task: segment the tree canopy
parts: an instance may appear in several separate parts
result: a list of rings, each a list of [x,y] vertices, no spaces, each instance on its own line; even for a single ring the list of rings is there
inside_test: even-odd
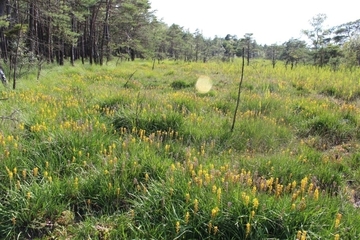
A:
[[[44,62],[63,64],[65,60],[73,63],[80,58],[83,63],[87,61],[93,64],[103,64],[112,58],[117,58],[123,60],[134,60],[138,58],[143,58],[161,61],[166,58],[176,60],[205,62],[214,59],[230,61],[235,57],[240,57],[244,47],[248,65],[251,58],[260,57],[272,59],[275,68],[275,60],[282,60],[287,64],[295,65],[300,62],[305,62],[320,66],[339,64],[342,62],[352,67],[360,65],[358,45],[360,28],[360,19],[327,29],[322,26],[326,19],[326,14],[319,14],[310,20],[311,29],[303,30],[310,43],[297,39],[291,39],[281,45],[274,44],[270,46],[256,44],[256,36],[251,33],[246,33],[242,38],[229,34],[223,37],[205,38],[200,30],[192,32],[177,24],[167,25],[156,17],[148,0],[59,0],[55,1],[41,0],[0,0],[0,56],[5,66],[16,73],[25,65],[33,65],[40,66]]]

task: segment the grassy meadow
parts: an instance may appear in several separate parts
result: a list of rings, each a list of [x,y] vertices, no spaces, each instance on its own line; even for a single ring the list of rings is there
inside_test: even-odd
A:
[[[335,71],[307,66],[298,66],[291,70],[280,63],[273,69],[270,62],[255,61],[245,68],[234,131],[230,132],[235,110],[241,71],[241,61],[230,63],[215,62],[203,63],[166,62],[157,64],[152,71],[152,62],[143,61],[111,63],[104,66],[81,65],[47,66],[42,70],[40,80],[36,80],[36,69],[18,80],[16,90],[1,88],[0,95],[0,239],[302,239],[360,239],[360,114],[360,69]],[[194,86],[200,74],[212,78],[213,86],[209,93],[197,93]]]

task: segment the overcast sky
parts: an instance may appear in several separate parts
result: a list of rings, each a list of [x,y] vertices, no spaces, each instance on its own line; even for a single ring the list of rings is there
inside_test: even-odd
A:
[[[219,37],[225,37],[227,34],[236,35],[240,38],[246,33],[253,33],[253,38],[260,44],[271,44],[276,43],[281,44],[291,38],[306,38],[300,34],[302,29],[311,29],[309,22],[311,18],[320,13],[327,14],[327,19],[324,24],[325,28],[360,19],[360,13],[357,0],[342,0],[338,1],[326,0],[237,0],[149,0],[152,6],[152,10],[156,10],[155,15],[169,26],[174,23],[184,27],[184,31],[188,29],[193,33],[197,28],[201,31],[205,37],[213,38],[216,34]]]

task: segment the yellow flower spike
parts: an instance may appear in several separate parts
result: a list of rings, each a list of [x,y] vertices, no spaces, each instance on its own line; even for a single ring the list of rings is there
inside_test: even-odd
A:
[[[342,216],[342,214],[338,213],[337,213],[335,221],[335,228],[338,228],[339,227]]]
[[[211,234],[212,228],[212,224],[210,221],[208,224],[208,230],[209,234]]]
[[[48,180],[51,184],[52,181],[52,178],[53,177],[49,176],[48,179]]]
[[[297,233],[296,238],[298,240],[300,240],[302,232],[302,231],[299,230]]]
[[[205,176],[205,181],[208,185],[209,182],[210,184],[211,178],[210,174],[206,173]]]
[[[334,239],[335,240],[340,240],[340,235],[339,234],[335,234]]]
[[[252,184],[252,180],[253,179],[249,178],[247,180],[247,185],[250,187]]]
[[[302,193],[305,192],[305,188],[306,188],[308,182],[308,178],[306,177],[302,179],[301,182],[301,191]]]
[[[21,181],[17,180],[16,187],[18,190],[20,189],[21,185],[20,186],[20,182]]]
[[[12,219],[11,217],[12,224],[15,225],[16,225],[16,218],[14,216]]]
[[[48,172],[46,171],[45,170],[43,174],[45,178],[46,177],[48,176]]]
[[[291,183],[292,192],[293,191],[294,191],[296,187],[297,183],[295,180]]]
[[[246,225],[246,236],[247,238],[250,233],[251,231],[251,225],[252,224],[248,223]]]
[[[250,214],[250,218],[253,219],[255,215],[255,211],[253,209]]]
[[[10,180],[10,182],[13,178],[13,172],[9,171],[8,172],[8,176]]]
[[[14,175],[18,174],[17,173],[17,168],[15,166],[13,170]]]
[[[314,187],[313,183],[310,183],[308,189],[308,195],[312,195],[314,188]]]
[[[252,189],[252,194],[255,195],[256,195],[257,189],[256,185],[255,187],[254,185]]]
[[[299,210],[301,210],[301,211],[305,209],[306,207],[306,201],[304,197],[301,199],[301,201],[299,205]]]
[[[29,201],[31,197],[31,193],[29,192],[27,192],[26,196]]]
[[[253,201],[253,206],[255,210],[258,208],[259,204],[259,202],[257,198],[254,198]]]
[[[37,177],[38,173],[38,169],[36,166],[33,170],[33,176],[36,177]]]
[[[216,235],[218,231],[218,226],[214,226],[213,228],[213,232],[215,236]]]
[[[22,175],[23,179],[26,179],[27,175],[27,170],[25,169],[23,170],[22,171]]]
[[[190,213],[188,212],[186,212],[185,217],[185,223],[188,224],[190,216]]]
[[[222,192],[221,188],[218,188],[217,193],[217,198],[218,202],[221,202],[221,196]]]
[[[170,148],[170,146],[171,145],[167,144],[165,146],[165,152],[169,152]]]
[[[194,201],[194,212],[197,213],[199,208],[198,209],[199,202],[196,198]]]
[[[216,193],[217,189],[216,185],[213,185],[212,188],[212,192],[215,193]]]
[[[149,174],[147,172],[145,175],[145,181],[148,182],[149,178]]]
[[[298,193],[294,193],[292,194],[292,198],[291,202],[295,202],[298,196]]]
[[[244,201],[244,205],[247,206],[248,206],[250,200],[250,196],[246,195],[245,195],[243,199]]]
[[[179,233],[180,229],[180,223],[178,220],[175,225],[176,233]]]
[[[303,231],[301,235],[300,240],[306,240],[306,238],[307,232],[305,231]]]
[[[78,189],[78,180],[77,176],[74,180],[74,188],[77,189]]]
[[[49,162],[47,160],[45,163],[45,167],[47,170],[49,166]]]
[[[293,203],[291,206],[291,210],[295,210],[296,208],[296,204]]]
[[[185,196],[186,203],[188,203],[190,199],[190,194],[188,193],[186,193]]]
[[[313,197],[316,202],[319,198],[319,190],[317,187],[314,192],[314,193]]]
[[[283,189],[283,185],[279,184],[277,184],[276,187],[276,194],[275,192],[276,197],[279,197],[281,194]]]
[[[217,215],[219,211],[219,209],[220,208],[216,207],[212,209],[211,212],[211,218],[215,218]]]

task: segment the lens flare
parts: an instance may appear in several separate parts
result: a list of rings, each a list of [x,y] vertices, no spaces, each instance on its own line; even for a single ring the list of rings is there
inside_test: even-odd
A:
[[[200,76],[197,81],[195,85],[196,90],[200,93],[206,93],[210,91],[212,87],[212,82],[210,78],[211,77],[205,76]]]

